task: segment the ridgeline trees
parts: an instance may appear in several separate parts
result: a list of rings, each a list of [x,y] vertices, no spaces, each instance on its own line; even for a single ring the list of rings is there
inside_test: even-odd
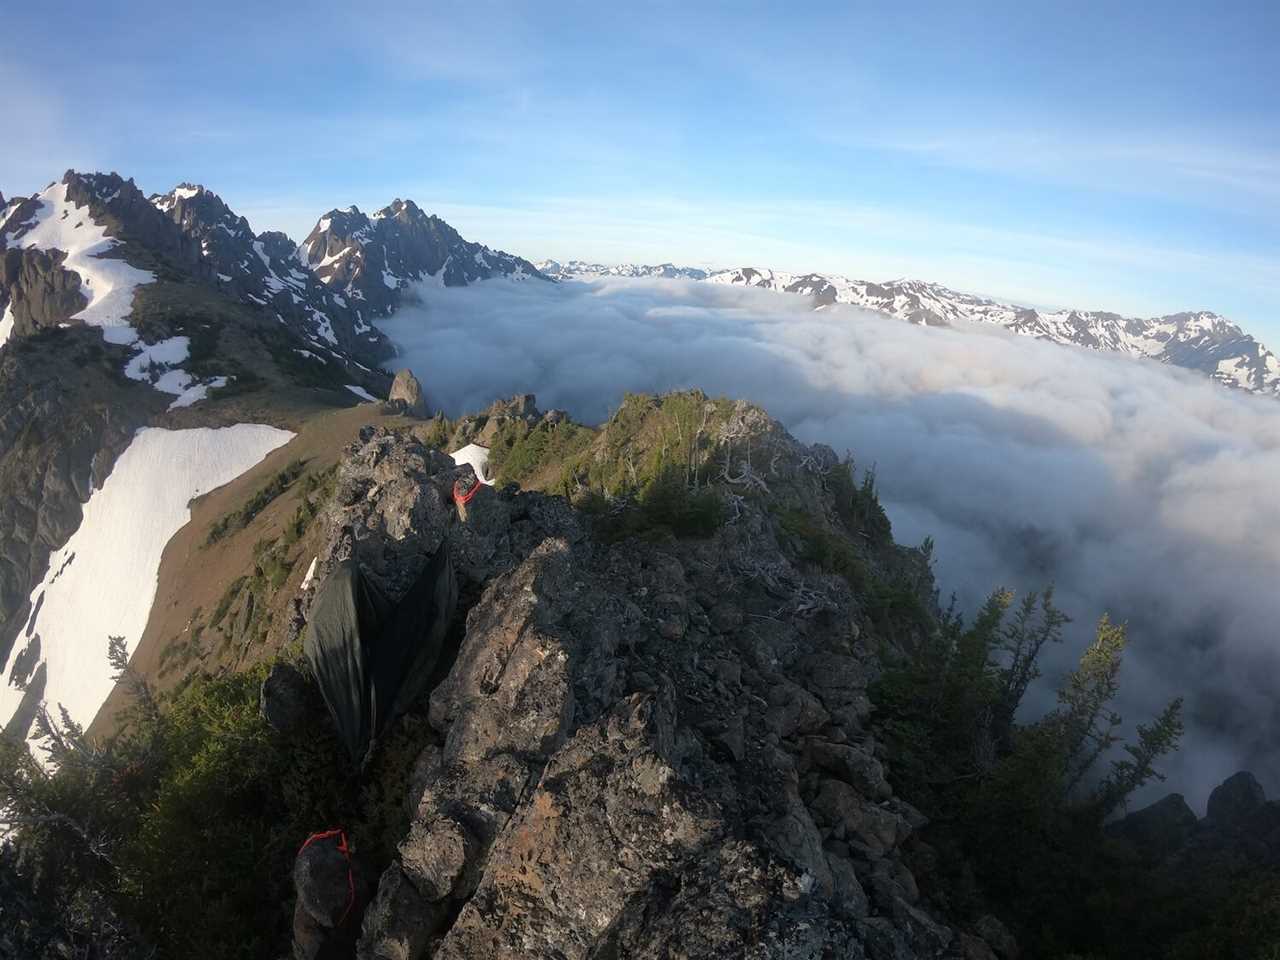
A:
[[[1024,947],[1034,956],[1056,956],[1105,948],[1105,933],[1122,920],[1111,914],[1106,889],[1119,878],[1104,858],[1103,822],[1147,782],[1162,778],[1156,764],[1176,747],[1182,732],[1181,699],[1172,700],[1150,724],[1136,726],[1135,742],[1121,743],[1121,718],[1114,709],[1126,636],[1124,627],[1103,616],[1089,645],[1057,690],[1056,706],[1038,719],[1019,722],[1026,694],[1041,674],[1041,656],[1048,646],[1060,643],[1069,618],[1054,606],[1051,590],[1025,596],[1016,606],[1011,592],[995,591],[967,626],[951,609],[910,657],[886,653],[886,668],[873,695],[898,792],[933,818],[930,838],[943,852],[944,897],[958,914],[973,912],[988,904],[1019,924]]]

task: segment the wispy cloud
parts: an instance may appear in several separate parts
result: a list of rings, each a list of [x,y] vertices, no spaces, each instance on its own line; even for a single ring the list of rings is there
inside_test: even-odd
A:
[[[944,124],[922,123],[916,127],[870,135],[827,131],[829,140],[854,148],[867,148],[907,154],[943,166],[993,172],[1110,192],[1154,196],[1267,215],[1255,207],[1259,201],[1271,207],[1280,202],[1280,148],[1255,144],[1231,131],[1216,133],[1203,129],[1193,132],[1162,129],[1114,131],[1098,125],[1087,129],[995,127],[950,129]]]

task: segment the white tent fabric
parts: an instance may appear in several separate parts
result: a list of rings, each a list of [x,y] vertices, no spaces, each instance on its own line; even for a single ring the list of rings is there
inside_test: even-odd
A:
[[[489,448],[477,444],[471,443],[450,454],[455,463],[461,465],[465,463],[471,465],[478,479],[488,485],[492,485],[493,479],[486,474],[486,468],[489,456]]]

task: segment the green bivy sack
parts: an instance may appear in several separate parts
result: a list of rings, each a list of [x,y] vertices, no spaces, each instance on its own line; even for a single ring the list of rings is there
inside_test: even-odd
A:
[[[398,602],[393,603],[361,573],[354,558],[340,562],[317,591],[304,638],[304,651],[340,737],[354,762],[364,762],[387,723],[410,705],[424,690],[438,662],[457,602],[457,582],[447,546],[443,543],[417,580]]]

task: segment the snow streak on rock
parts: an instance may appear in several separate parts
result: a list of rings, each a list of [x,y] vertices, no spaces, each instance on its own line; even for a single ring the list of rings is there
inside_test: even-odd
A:
[[[137,333],[128,322],[135,290],[138,286],[155,282],[155,274],[134,268],[123,260],[106,257],[118,241],[107,236],[104,228],[93,220],[87,207],[80,207],[68,198],[66,184],[59,181],[39,195],[41,206],[35,219],[21,225],[22,231],[12,243],[14,247],[65,252],[64,269],[78,273],[81,279],[81,291],[88,302],[87,307],[73,318],[101,328],[107,342],[128,345],[138,341]]]
[[[121,242],[107,235],[106,228],[94,219],[89,207],[78,204],[69,197],[66,179],[50,186],[36,198],[40,206],[32,219],[19,224],[4,226],[5,237],[14,248],[65,253],[62,268],[79,276],[86,307],[70,318],[101,329],[106,342],[132,347],[136,351],[123,371],[129,378],[149,383],[156,389],[179,397],[175,404],[184,406],[203,398],[211,387],[226,385],[225,376],[201,382],[178,366],[188,359],[188,337],[174,337],[147,345],[129,321],[137,288],[155,282],[155,274],[136,268],[113,254]],[[10,303],[0,321],[0,346],[9,338],[14,320]]]

